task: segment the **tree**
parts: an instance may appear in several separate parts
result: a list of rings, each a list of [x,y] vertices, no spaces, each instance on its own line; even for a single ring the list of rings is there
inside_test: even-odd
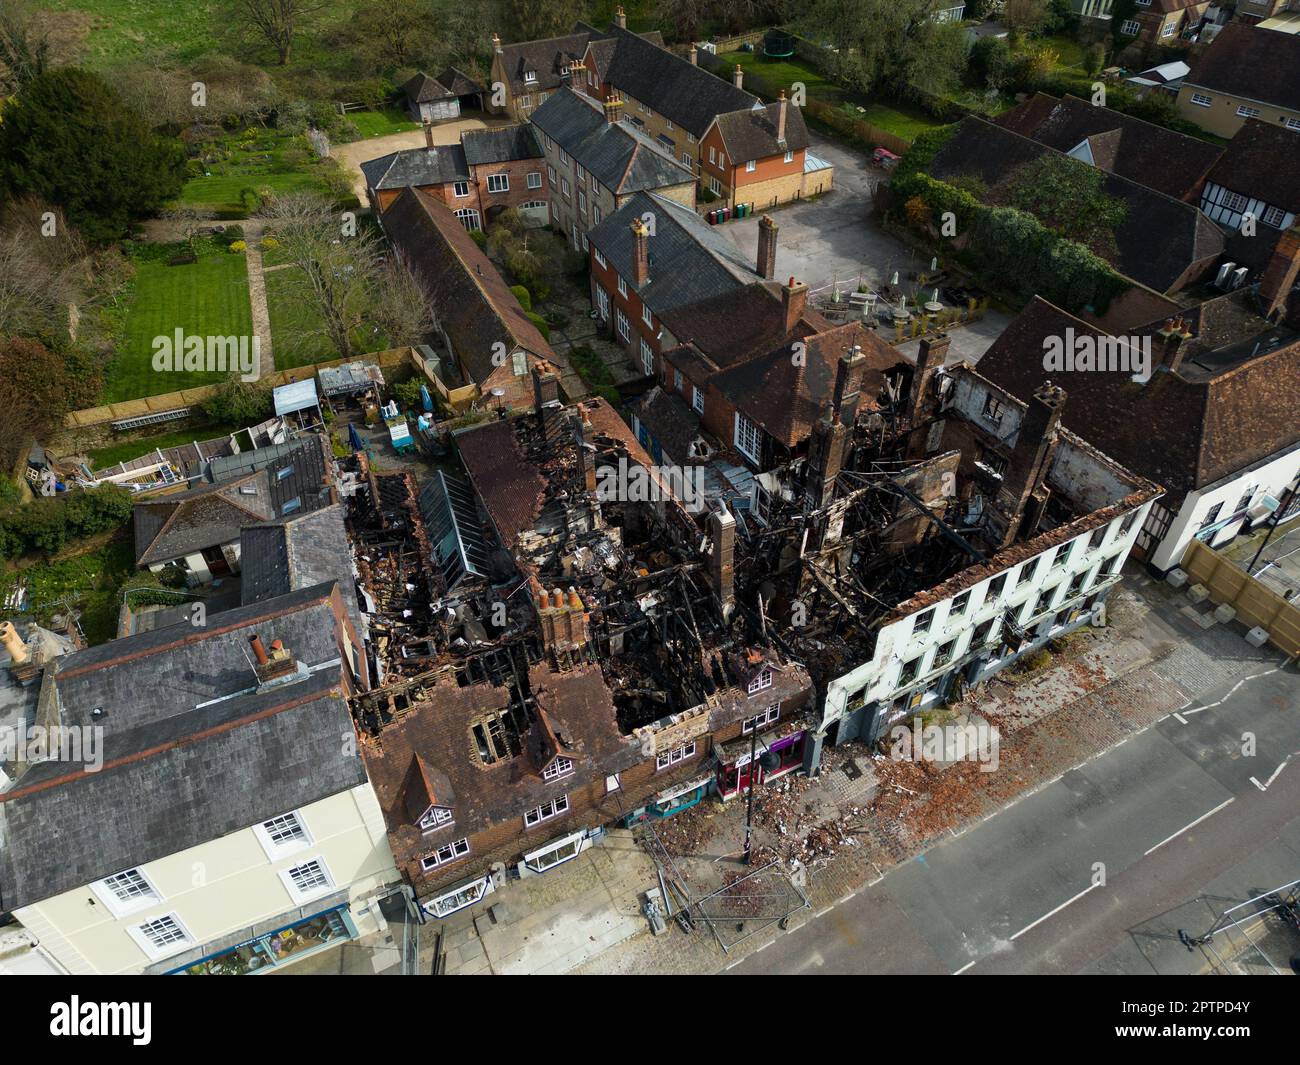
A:
[[[65,413],[93,399],[99,385],[97,376],[79,360],[61,355],[37,340],[23,337],[0,337],[0,407],[5,413],[0,422],[0,459],[8,470],[11,460],[34,439],[42,440],[61,423]]]
[[[1011,50],[1005,39],[991,36],[986,36],[975,41],[971,48],[969,62],[969,70],[974,81],[979,85],[996,91],[1002,89],[1010,80],[1013,60]]]
[[[586,3],[582,0],[504,0],[504,11],[513,37],[522,40],[544,39],[568,33],[576,21],[585,15]]]
[[[391,346],[398,347],[413,345],[422,342],[431,329],[433,321],[427,294],[400,253],[396,253],[379,268],[374,284],[374,294],[369,315]]]
[[[1047,0],[1006,0],[1001,13],[1000,18],[1014,34],[1028,36],[1039,30],[1047,22],[1050,10]]]
[[[33,194],[62,207],[70,220],[91,242],[100,243],[124,236],[132,220],[149,215],[178,194],[184,179],[185,158],[178,140],[155,135],[102,78],[83,70],[64,68],[43,73],[28,83],[5,109],[0,129],[0,195]]]
[[[351,25],[351,35],[361,53],[383,68],[418,66],[421,61],[427,61],[440,51],[441,46],[426,0],[363,0],[354,13]]]
[[[811,33],[835,46],[839,79],[845,84],[864,93],[879,92],[898,98],[945,94],[956,86],[967,63],[968,42],[966,32],[958,23],[937,23],[933,17],[941,6],[939,0],[814,0],[804,21]]]
[[[80,300],[87,271],[85,244],[57,208],[35,198],[25,197],[8,205],[0,215],[0,288],[0,335],[23,335],[41,338],[51,343],[67,342],[70,306]]]
[[[16,92],[46,70],[50,64],[50,44],[48,35],[44,28],[38,25],[31,9],[23,0],[6,0],[6,5],[0,8],[0,95]]]
[[[227,0],[218,10],[218,16],[226,26],[251,39],[259,39],[273,48],[280,66],[287,65],[291,57],[295,35],[312,21],[322,8],[327,6],[326,0]]]
[[[217,391],[202,403],[204,411],[216,422],[229,425],[251,425],[260,422],[271,412],[272,400],[270,388],[262,381],[244,381],[233,375],[217,387]]]
[[[1045,225],[1069,239],[1091,247],[1113,247],[1113,230],[1126,218],[1127,206],[1124,200],[1109,195],[1103,190],[1107,175],[1102,171],[1076,160],[1055,153],[1042,156],[1022,168],[1008,185],[1008,204],[1033,215]]]

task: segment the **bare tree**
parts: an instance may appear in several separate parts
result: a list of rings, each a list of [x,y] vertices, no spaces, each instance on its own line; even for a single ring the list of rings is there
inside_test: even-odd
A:
[[[0,221],[0,304],[0,335],[40,335],[52,338],[67,332],[69,307],[80,298],[85,271],[86,246],[58,209],[34,198],[24,198],[7,207]]]
[[[23,0],[6,0],[6,4],[0,6],[0,92],[13,94],[48,68],[51,60],[51,48],[48,34],[42,25],[38,24],[31,7]]]
[[[423,286],[414,274],[404,256],[395,251],[383,264],[377,273],[371,315],[391,346],[398,347],[413,345],[422,342],[433,327],[431,304]]]
[[[279,65],[287,65],[291,56],[295,34],[326,5],[325,0],[228,0],[220,12],[231,26],[255,37],[259,37],[275,50]]]

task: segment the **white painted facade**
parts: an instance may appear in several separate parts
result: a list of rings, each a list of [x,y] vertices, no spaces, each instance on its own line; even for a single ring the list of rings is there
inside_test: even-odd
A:
[[[209,952],[196,949],[234,935],[250,939],[289,922],[284,914],[312,915],[314,902],[322,909],[346,903],[348,918],[360,937],[382,928],[375,896],[385,894],[399,881],[378,799],[368,782],[295,810],[304,837],[283,845],[275,844],[262,823],[134,868],[139,896],[124,903],[112,886],[102,881],[16,909],[14,916],[63,970],[75,974],[129,974],[168,971],[168,958],[195,960]],[[157,950],[141,926],[160,918],[181,929],[184,939]],[[300,893],[295,889],[292,872],[316,861],[329,882]]]
[[[1280,231],[1288,230],[1296,220],[1296,214],[1281,207],[1207,181],[1201,193],[1200,208],[1210,219],[1223,226],[1233,230],[1240,230],[1244,214],[1250,214],[1258,230],[1261,225]]]
[[[1300,442],[1285,450],[1203,488],[1187,494],[1177,512],[1171,517],[1167,510],[1157,505],[1143,531],[1145,538],[1158,537],[1158,545],[1149,553],[1148,562],[1153,568],[1163,571],[1178,565],[1192,539],[1203,533],[1201,537],[1209,547],[1222,546],[1246,529],[1252,508],[1258,507],[1265,495],[1281,502],[1288,488],[1300,477]],[[1261,513],[1255,521],[1265,518]]]

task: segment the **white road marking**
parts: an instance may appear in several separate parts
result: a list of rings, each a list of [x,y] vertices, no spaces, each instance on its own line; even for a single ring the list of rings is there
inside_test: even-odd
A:
[[[1280,670],[1276,667],[1244,678],[1236,683],[1225,696],[1216,702],[1203,705],[1187,711],[1188,715],[1217,707],[1228,700],[1240,687],[1249,681],[1273,674]]]
[[[1171,716],[1181,724],[1186,726],[1188,723],[1187,719],[1177,712],[1174,712]]]
[[[1144,852],[1144,856],[1148,856],[1161,847],[1207,819],[1235,801],[1235,797],[1232,797],[1201,816]]]
[[[971,961],[956,971],[951,975],[960,975],[976,964],[979,959],[976,959]]]
[[[1096,888],[1103,885],[1099,883],[1094,883],[1076,895],[1014,934],[1009,938],[1013,941],[1019,937],[1050,918]]]

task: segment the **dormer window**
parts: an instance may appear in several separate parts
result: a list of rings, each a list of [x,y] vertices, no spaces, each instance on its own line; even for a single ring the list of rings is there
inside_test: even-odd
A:
[[[556,757],[543,771],[542,775],[545,780],[552,780],[557,779],[572,773],[574,768],[573,763],[570,759],[562,757]]]
[[[535,70],[529,70],[524,72],[524,82],[527,84],[534,84],[537,80],[537,75]]]
[[[773,672],[770,667],[765,667],[748,683],[747,692],[751,695],[771,687],[773,682]]]
[[[450,824],[454,819],[452,810],[445,807],[431,806],[419,820],[419,826],[423,832],[427,833],[435,830],[446,824]]]

